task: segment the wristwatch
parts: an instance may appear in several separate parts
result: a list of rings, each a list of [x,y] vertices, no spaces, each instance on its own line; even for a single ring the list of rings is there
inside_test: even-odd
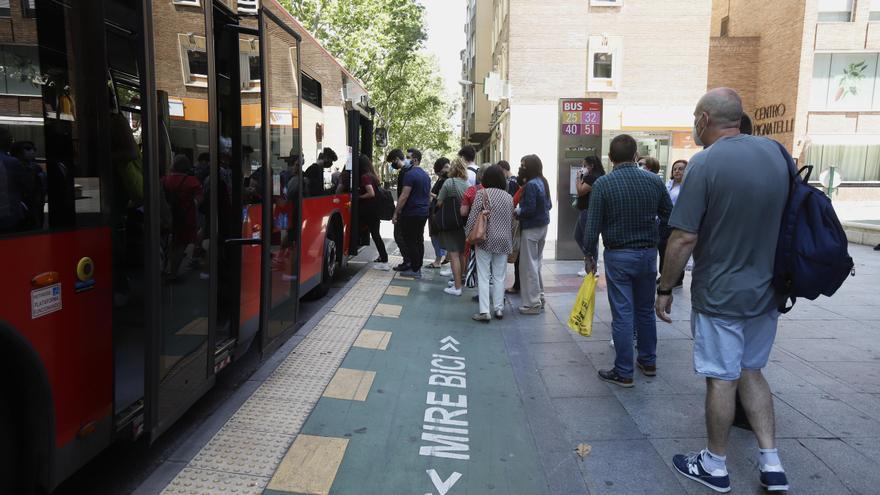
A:
[[[656,289],[656,294],[662,296],[667,296],[672,295],[672,289],[662,289],[658,286],[657,291]]]

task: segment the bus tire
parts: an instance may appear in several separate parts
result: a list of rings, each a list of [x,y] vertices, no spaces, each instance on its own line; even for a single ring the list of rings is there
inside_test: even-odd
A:
[[[328,235],[324,240],[324,244],[322,260],[322,268],[321,281],[309,294],[309,298],[318,299],[324,297],[329,291],[333,283],[333,279],[338,271],[338,245],[334,237]]]
[[[17,425],[16,417],[12,408],[14,404],[19,403],[8,386],[0,385],[0,493],[18,494],[23,493],[33,493],[35,480],[29,480],[27,475],[30,471],[23,463],[23,458],[26,458],[25,446],[22,442],[21,434],[22,430],[21,425]]]

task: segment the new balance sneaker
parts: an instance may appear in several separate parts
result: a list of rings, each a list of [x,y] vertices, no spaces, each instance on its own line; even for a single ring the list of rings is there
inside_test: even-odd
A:
[[[717,492],[726,493],[731,491],[731,486],[729,476],[727,470],[716,470],[709,472],[704,468],[702,460],[705,450],[687,455],[675,455],[673,458],[673,464],[676,470],[684,476],[704,485]]]
[[[608,370],[599,370],[598,373],[599,377],[604,381],[626,388],[630,388],[634,386],[633,379],[620,376],[615,369],[610,369]]]
[[[768,466],[761,466],[760,475],[760,483],[768,492],[789,491],[789,485],[784,471],[781,465],[773,466]]]

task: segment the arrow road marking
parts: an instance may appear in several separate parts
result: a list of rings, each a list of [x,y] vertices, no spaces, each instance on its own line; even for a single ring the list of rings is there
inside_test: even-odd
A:
[[[439,350],[444,350],[453,349],[455,352],[459,352],[459,349],[454,345],[460,345],[460,342],[450,336],[447,336],[440,340],[440,343],[445,344]]]
[[[426,471],[430,478],[439,495],[445,495],[454,484],[461,478],[462,474],[454,471],[446,481],[441,480],[435,469],[426,470]],[[433,495],[431,494],[424,494],[427,495]]]

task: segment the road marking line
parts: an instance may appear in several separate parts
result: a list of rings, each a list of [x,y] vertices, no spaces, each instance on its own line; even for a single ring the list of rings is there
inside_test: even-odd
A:
[[[267,488],[271,490],[319,495],[328,495],[343,459],[348,443],[348,439],[307,435],[299,435],[285,456],[271,480]]]
[[[350,400],[365,401],[375,377],[376,372],[343,368],[339,368],[325,389],[323,396],[337,399]]]
[[[399,318],[402,310],[402,306],[398,305],[379,303],[376,307],[373,313],[373,316],[387,317],[394,318]]]
[[[392,332],[370,330],[364,329],[355,341],[353,346],[362,348],[380,350],[386,350],[392,334]]]
[[[408,287],[392,285],[389,285],[385,293],[387,295],[404,297],[408,296],[410,292],[410,288]]]

